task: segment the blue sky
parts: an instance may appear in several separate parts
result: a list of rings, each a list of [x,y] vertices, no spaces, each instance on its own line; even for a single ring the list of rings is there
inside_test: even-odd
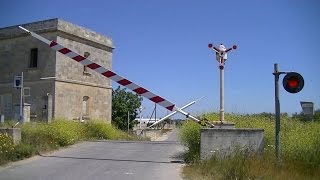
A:
[[[196,1],[178,0],[136,0],[92,1],[41,1],[31,0],[25,1],[12,0],[1,1],[0,12],[0,27],[4,27],[57,17],[100,33],[112,38],[115,48],[113,56],[113,70],[119,74],[165,98],[181,106],[202,96],[207,97],[187,110],[192,113],[198,115],[204,112],[219,111],[219,72],[214,53],[206,45],[211,42],[216,45],[223,43],[228,47],[236,44],[238,49],[230,53],[225,69],[225,112],[246,113],[274,112],[274,87],[273,64],[278,63],[281,71],[296,71],[303,75],[305,82],[305,88],[298,94],[288,94],[281,86],[280,91],[281,111],[290,113],[301,112],[300,101],[313,101],[316,108],[320,108],[320,86],[319,75],[320,61],[318,48],[320,40],[320,1],[314,0],[271,0],[267,1],[249,0],[240,1],[236,0],[223,1],[209,0]],[[150,115],[154,105],[145,98],[142,105],[146,108],[144,115]],[[168,112],[159,105],[158,114],[162,115]]]

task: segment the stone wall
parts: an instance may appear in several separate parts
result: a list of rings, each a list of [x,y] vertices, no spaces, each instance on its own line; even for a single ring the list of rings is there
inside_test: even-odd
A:
[[[90,119],[102,119],[106,120],[111,121],[111,93],[112,93],[111,89],[95,87],[88,85],[84,85],[72,83],[64,82],[60,82],[56,81],[55,97],[54,116],[58,118],[62,117],[70,119],[74,119],[78,118],[83,115],[83,97],[85,96],[89,97],[88,102],[88,108],[89,114]]]
[[[56,75],[57,79],[66,80],[73,80],[80,81],[86,83],[90,83],[99,86],[110,88],[111,84],[110,79],[109,79],[94,71],[89,68],[86,69],[88,73],[84,73],[84,66],[81,64],[60,53],[57,53],[56,71]],[[78,53],[82,55],[86,52],[90,53],[89,59],[99,64],[108,69],[111,69],[111,64],[112,54],[111,52],[89,46],[73,40],[74,39],[68,39],[61,37],[57,38],[58,43],[65,46]]]
[[[88,68],[86,72],[84,72],[84,66],[77,62],[60,53],[57,53],[56,70],[56,85],[54,99],[54,117],[65,117],[69,119],[79,118],[86,113],[83,112],[83,97],[89,97],[88,105],[89,113],[89,117],[95,119],[105,119],[111,122],[111,94],[112,92],[110,79],[106,78],[100,74]],[[103,66],[108,69],[112,68],[111,60],[112,58],[112,49],[109,47],[101,47],[101,44],[96,43],[102,41],[100,36],[96,35],[95,37],[91,31],[87,32],[82,29],[75,28],[71,25],[63,22],[59,24],[59,28],[67,29],[74,34],[62,33],[60,32],[57,38],[58,43],[82,55],[86,52],[90,53],[89,59]],[[80,36],[84,36],[84,34],[89,34],[87,38],[95,38],[95,42],[91,42],[91,46],[86,44],[90,44],[87,39],[80,38]],[[109,41],[104,43],[110,43]]]
[[[13,88],[13,79],[15,75],[19,75],[24,71],[24,83],[25,87],[30,87],[31,97],[25,97],[25,102],[31,104],[31,115],[40,119],[45,119],[48,113],[47,109],[48,105],[48,94],[52,94],[53,108],[52,106],[53,116],[68,118],[73,118],[77,117],[82,109],[81,105],[83,96],[90,96],[90,115],[95,118],[111,120],[111,84],[110,80],[93,71],[88,68],[88,73],[84,73],[82,65],[63,55],[49,48],[49,46],[30,36],[16,26],[0,28],[0,112],[5,115],[6,120],[14,118],[14,104],[20,104],[20,91]],[[112,64],[112,52],[113,48],[111,39],[87,29],[59,19],[48,20],[25,24],[22,26],[41,35],[50,40],[54,40],[82,55],[85,51],[90,53],[90,59],[98,63],[111,70]],[[38,66],[35,68],[29,68],[31,52],[31,48],[38,48]],[[47,77],[56,77],[52,79],[41,80],[39,79]],[[80,94],[73,94],[78,92]]]
[[[21,75],[22,71],[24,74],[24,87],[30,87],[31,97],[25,97],[25,102],[31,104],[31,113],[40,114],[41,112],[40,105],[41,109],[44,103],[42,98],[47,92],[51,92],[53,88],[53,81],[49,81],[43,82],[39,79],[42,77],[50,77],[55,76],[55,64],[56,53],[51,50],[48,46],[31,37],[15,37],[11,39],[0,39],[0,70],[1,74],[0,79],[0,96],[5,97],[7,102],[1,103],[1,111],[3,111],[6,119],[14,119],[14,113],[13,108],[14,104],[20,104],[20,90],[13,88],[13,80],[15,75]],[[37,68],[29,68],[30,54],[32,48],[38,48],[38,64]],[[56,39],[54,34],[47,33],[45,34],[41,34],[45,37],[51,39]],[[11,107],[3,107],[9,105],[7,104],[11,104]]]

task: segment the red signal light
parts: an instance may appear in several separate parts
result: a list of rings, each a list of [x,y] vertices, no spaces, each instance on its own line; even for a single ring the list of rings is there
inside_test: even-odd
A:
[[[232,48],[234,49],[237,49],[237,46],[235,45],[234,44]]]
[[[208,43],[208,47],[211,48],[214,46],[210,43],[209,45]]]
[[[288,83],[287,81],[288,87],[292,88],[296,88],[299,84],[298,79],[294,78],[290,78],[289,80],[288,78]]]
[[[304,80],[302,76],[298,73],[294,72],[291,72],[287,73],[283,80],[283,86],[286,91],[290,93],[297,93],[301,91],[303,89],[304,85]]]

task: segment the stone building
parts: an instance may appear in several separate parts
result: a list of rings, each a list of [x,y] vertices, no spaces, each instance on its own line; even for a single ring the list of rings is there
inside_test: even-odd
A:
[[[103,119],[111,122],[111,112],[112,90],[110,80],[72,60],[62,54],[53,50],[47,45],[36,39],[28,35],[16,26],[0,28],[0,114],[4,115],[5,119],[13,119],[19,117],[20,90],[13,87],[14,77],[23,73],[24,79],[24,87],[30,87],[30,96],[24,96],[24,102],[26,106],[30,105],[30,117],[40,120],[49,121],[53,118],[58,118],[77,119],[81,118],[92,119]],[[113,47],[111,39],[87,29],[73,24],[60,19],[51,19],[42,21],[24,24],[22,26],[41,35],[50,40],[54,40],[60,44],[80,54],[88,55],[91,60],[111,70],[112,62],[112,55]]]

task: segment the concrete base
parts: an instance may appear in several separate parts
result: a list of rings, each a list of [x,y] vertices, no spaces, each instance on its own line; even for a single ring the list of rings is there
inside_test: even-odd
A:
[[[13,142],[15,145],[20,143],[21,139],[21,129],[19,128],[0,128],[0,133],[2,134],[6,134],[13,138]]]
[[[232,153],[233,151],[238,150],[244,151],[248,150],[251,152],[262,152],[264,147],[264,129],[237,129],[208,128],[204,129],[201,129],[201,136],[200,151],[201,159],[209,159],[212,155],[216,155],[223,158],[223,157]]]

